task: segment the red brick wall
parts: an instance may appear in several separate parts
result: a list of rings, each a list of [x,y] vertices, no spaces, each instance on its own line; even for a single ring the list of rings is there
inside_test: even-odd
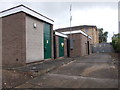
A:
[[[25,41],[26,43],[25,38],[25,14],[21,12],[19,13],[8,16],[2,18],[3,22],[2,20],[2,36],[3,34],[2,38],[3,36],[2,41],[3,42],[2,45],[3,52],[2,55],[3,59],[2,64],[5,65],[9,65],[13,64],[11,65],[17,64],[21,65],[25,64],[26,54],[25,49],[26,49],[25,45],[26,47],[25,43],[26,45]]]
[[[68,35],[73,38],[71,39],[74,39],[73,44],[73,49],[70,49],[70,57],[76,57],[81,55],[80,48],[81,47],[80,40],[80,35],[78,34],[72,34],[74,35]]]
[[[59,36],[56,35],[55,38],[56,42],[55,40],[56,44],[56,54],[58,59],[59,57]],[[67,57],[67,38],[64,38],[64,57]]]
[[[79,30],[83,31],[84,32],[93,38],[92,39],[91,41],[93,41],[90,43],[94,44],[99,43],[99,34],[96,26],[88,26],[90,25],[86,26],[82,25],[84,26],[77,26],[71,27],[72,31]],[[57,32],[63,32],[70,31],[70,27],[66,27],[68,28],[64,28],[56,29]],[[86,33],[86,28],[88,31]]]
[[[67,38],[64,38],[64,57],[67,57]]]
[[[57,59],[59,56],[59,43],[58,39],[59,41],[58,36],[55,36],[56,40],[55,38],[56,42],[56,53],[57,57],[56,55]]]
[[[87,55],[87,37],[81,34],[80,35],[81,48],[80,52],[81,50],[81,56],[83,56]]]
[[[79,34],[74,34],[70,35],[72,36],[68,35],[74,39],[73,44],[73,49],[70,50],[70,57],[77,57],[87,55],[87,50],[86,45],[87,41],[87,37],[83,35],[78,33]]]

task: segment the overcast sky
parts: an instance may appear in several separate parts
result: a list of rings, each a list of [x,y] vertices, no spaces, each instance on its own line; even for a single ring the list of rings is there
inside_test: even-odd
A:
[[[68,27],[70,26],[69,17],[70,19],[69,7],[70,9],[70,4],[72,4],[72,26],[85,25],[95,25],[99,28],[103,28],[105,30],[103,31],[108,31],[109,33],[108,41],[111,41],[111,37],[113,36],[113,32],[116,33],[118,33],[118,3],[116,2],[29,2],[18,2],[14,1],[8,2],[2,2],[1,0],[0,5],[0,11],[4,10],[17,5],[22,4],[23,4],[34,10],[35,10],[40,13],[54,20],[54,29]]]

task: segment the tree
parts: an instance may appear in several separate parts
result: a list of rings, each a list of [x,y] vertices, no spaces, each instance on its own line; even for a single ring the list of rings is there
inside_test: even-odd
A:
[[[112,43],[113,47],[115,50],[115,51],[120,53],[120,34],[114,34],[114,36],[112,38]]]
[[[102,28],[100,29],[99,30],[99,43],[106,42],[107,42],[108,34],[108,32],[103,32],[103,28]]]
[[[103,35],[103,42],[107,42],[108,34],[108,32],[104,32]]]

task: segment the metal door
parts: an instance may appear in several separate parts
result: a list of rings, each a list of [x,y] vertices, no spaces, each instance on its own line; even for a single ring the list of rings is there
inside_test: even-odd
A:
[[[48,59],[51,58],[51,38],[50,25],[45,23],[44,26],[44,59]]]
[[[88,52],[88,56],[90,53],[89,42],[88,40],[87,42]]]
[[[63,57],[64,55],[64,38],[63,37],[59,37],[59,57]]]
[[[54,45],[53,43],[54,47],[54,59],[58,58],[57,57],[57,52],[56,48],[57,50],[56,45],[56,37],[54,32],[53,39],[53,41]]]

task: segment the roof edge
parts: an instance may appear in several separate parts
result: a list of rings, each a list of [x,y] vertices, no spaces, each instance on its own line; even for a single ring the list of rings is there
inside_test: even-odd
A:
[[[30,14],[30,15],[42,20],[48,22],[48,23],[52,23],[52,25],[54,21],[51,19],[39,13],[32,9],[31,9],[28,7],[22,4],[17,6],[16,6],[6,10],[1,11],[0,13],[0,17],[8,16],[9,15],[20,12],[21,11],[26,12],[24,13]],[[16,9],[16,10],[15,11],[15,9]]]
[[[62,33],[56,32],[55,30],[55,35],[57,35],[63,37],[68,38],[68,36]]]
[[[74,26],[62,28],[54,29],[57,31],[58,30],[71,28],[82,27],[95,27],[97,30],[97,26],[95,25],[81,25],[77,26]]]
[[[61,32],[61,33],[66,35],[69,34],[73,34],[80,33],[85,36],[91,39],[93,38],[84,32],[80,30],[73,30],[75,31],[71,31]]]

